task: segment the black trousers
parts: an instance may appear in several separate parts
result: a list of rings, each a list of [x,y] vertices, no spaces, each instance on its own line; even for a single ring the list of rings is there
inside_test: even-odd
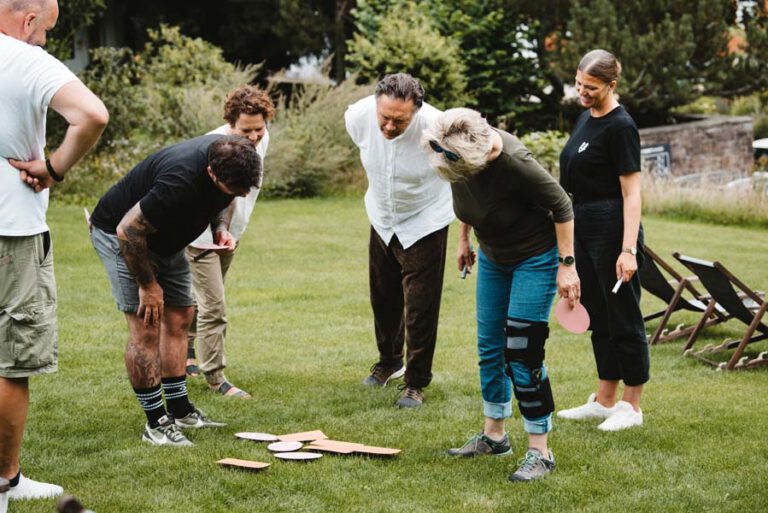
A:
[[[370,295],[374,318],[375,333],[381,364],[391,368],[402,362],[404,345],[407,339],[407,349],[405,383],[409,386],[424,389],[432,380],[431,368],[436,342],[438,321],[445,264],[448,226],[423,238],[405,250],[395,235],[387,246],[372,227],[370,232],[369,253],[369,273]]]
[[[623,380],[625,385],[636,386],[646,383],[649,378],[649,353],[643,318],[640,308],[641,286],[637,272],[628,283],[623,283],[615,296],[611,291],[617,280],[615,268],[617,259],[622,251],[623,227],[623,202],[620,198],[574,204],[575,224],[575,252],[576,266],[581,282],[582,296],[581,300],[590,315],[590,326],[592,342],[599,378],[603,380]],[[643,262],[643,230],[641,225],[638,237],[638,266]]]

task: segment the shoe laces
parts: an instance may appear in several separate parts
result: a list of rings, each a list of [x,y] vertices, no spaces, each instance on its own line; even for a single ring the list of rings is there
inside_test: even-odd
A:
[[[168,438],[174,442],[179,442],[185,438],[183,434],[179,428],[175,424],[171,424],[166,426],[161,426],[161,429],[167,438]]]
[[[469,447],[476,449],[479,442],[483,438],[483,433],[473,432],[468,432],[467,435],[468,439],[461,448],[462,449]]]
[[[386,380],[387,376],[387,370],[380,362],[376,362],[378,363],[373,364],[370,371],[373,376],[380,381]]]
[[[417,401],[423,401],[423,393],[421,389],[409,386],[405,384],[403,384],[398,387],[399,390],[403,392],[403,396],[409,398],[413,399]]]
[[[533,471],[536,466],[541,458],[540,456],[535,453],[531,451],[527,451],[525,456],[520,460],[518,462],[519,467],[517,472],[525,473]]]

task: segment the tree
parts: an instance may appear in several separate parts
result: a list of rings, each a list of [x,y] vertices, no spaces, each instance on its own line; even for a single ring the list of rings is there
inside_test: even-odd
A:
[[[670,108],[691,102],[702,94],[723,95],[744,94],[768,84],[768,40],[765,7],[755,6],[755,14],[745,20],[744,43],[736,54],[728,50],[736,17],[736,4],[720,0],[625,0],[620,3],[607,0],[582,0],[573,4],[567,30],[561,33],[562,49],[560,68],[564,77],[572,77],[581,55],[594,48],[603,48],[617,55],[623,66],[623,75],[618,88],[622,101],[641,125],[668,122]]]
[[[371,32],[364,29],[354,35],[349,45],[348,61],[357,75],[359,83],[374,82],[389,73],[408,72],[420,81],[427,95],[427,101],[440,108],[446,108],[464,105],[467,101],[465,68],[460,56],[458,47],[454,41],[441,35],[424,11],[420,10],[415,2],[403,1],[389,9],[384,15],[373,20],[378,27]]]
[[[63,61],[73,57],[74,36],[82,29],[91,26],[97,17],[105,7],[105,0],[60,0],[59,5],[59,19],[48,40],[45,50]]]

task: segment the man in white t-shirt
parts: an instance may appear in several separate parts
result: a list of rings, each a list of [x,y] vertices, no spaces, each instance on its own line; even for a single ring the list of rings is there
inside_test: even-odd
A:
[[[384,77],[377,86],[374,94],[350,106],[345,113],[346,129],[357,146],[370,184],[364,199],[370,223],[369,262],[370,293],[379,358],[362,384],[369,386],[384,386],[388,381],[405,375],[405,387],[396,404],[402,408],[417,408],[423,403],[423,390],[432,380],[431,368],[435,348],[445,260],[448,226],[454,218],[450,186],[432,170],[420,142],[423,132],[440,112],[423,101],[424,92],[417,80],[407,74],[399,73]],[[408,351],[403,366],[403,350],[406,339]]]
[[[236,252],[215,252],[205,249],[213,243],[211,231],[204,231],[187,249],[193,284],[193,293],[196,303],[196,315],[189,329],[187,373],[194,376],[202,369],[209,387],[225,396],[247,399],[251,397],[247,392],[231,384],[224,375],[226,364],[224,349],[227,326],[224,280]],[[224,106],[224,118],[228,123],[209,133],[228,135],[239,135],[247,138],[256,146],[256,150],[263,162],[269,142],[267,123],[274,115],[274,106],[267,93],[252,86],[241,86],[229,93]],[[234,210],[229,230],[236,242],[241,238],[246,228],[260,191],[260,187],[253,187],[245,197],[238,197],[233,201]],[[199,340],[199,369],[195,361],[195,338]]]
[[[59,61],[40,48],[46,42],[46,32],[54,26],[58,16],[58,6],[56,0],[0,0],[0,476],[11,481],[7,497],[13,500],[53,497],[62,493],[62,487],[31,480],[21,474],[19,456],[29,402],[28,377],[57,371],[56,297],[51,239],[46,221],[49,188],[64,178],[66,174],[96,142],[108,120],[108,114],[102,102]],[[48,105],[64,117],[69,124],[64,140],[56,150],[45,156],[45,124]]]

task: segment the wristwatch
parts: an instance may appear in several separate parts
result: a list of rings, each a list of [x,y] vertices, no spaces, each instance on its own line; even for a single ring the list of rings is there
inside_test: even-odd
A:
[[[558,261],[564,265],[567,266],[572,266],[575,262],[575,260],[573,256],[566,256],[564,257],[558,257]]]
[[[632,247],[623,248],[622,251],[622,252],[626,252],[632,254],[630,255],[636,256],[637,252],[637,250],[636,246],[632,246]]]

